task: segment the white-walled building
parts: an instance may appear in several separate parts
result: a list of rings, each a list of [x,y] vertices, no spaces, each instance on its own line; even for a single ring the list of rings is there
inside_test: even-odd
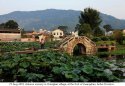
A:
[[[78,37],[78,31],[74,31],[76,32],[71,32],[72,36]]]
[[[40,29],[39,32],[40,33],[44,33],[48,31],[44,29]]]
[[[109,36],[113,35],[113,31],[107,31],[109,32],[105,32],[105,36]]]
[[[63,31],[59,29],[56,29],[52,31],[52,34],[54,38],[52,39],[55,40],[61,40],[64,35],[64,32]]]

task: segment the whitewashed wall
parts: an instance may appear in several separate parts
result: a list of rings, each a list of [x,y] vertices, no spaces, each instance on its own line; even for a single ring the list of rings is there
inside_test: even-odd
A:
[[[20,41],[21,39],[21,34],[19,33],[0,33],[0,41]]]
[[[21,38],[21,42],[35,42],[35,39],[33,38]]]

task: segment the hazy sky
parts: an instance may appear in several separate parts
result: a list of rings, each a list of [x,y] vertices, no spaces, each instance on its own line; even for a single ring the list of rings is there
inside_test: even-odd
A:
[[[10,13],[8,12],[19,11],[28,11],[41,10],[54,8],[55,9],[64,9],[69,10],[67,9],[78,10],[82,10],[87,7],[91,7],[98,10],[99,11],[106,14],[112,15],[116,17],[121,19],[125,19],[125,0],[0,0],[0,15]]]

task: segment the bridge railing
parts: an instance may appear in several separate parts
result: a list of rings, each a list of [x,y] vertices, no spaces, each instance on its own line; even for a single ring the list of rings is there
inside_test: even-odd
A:
[[[96,45],[92,40],[85,36],[80,36],[83,37],[86,41],[86,38],[88,42],[89,41],[91,45],[92,43],[95,47]]]
[[[64,42],[72,37],[73,36],[70,36],[66,37],[59,42],[58,45],[62,44]]]
[[[66,44],[74,39],[74,37],[71,37],[71,38],[67,40],[63,43],[62,42],[61,46],[67,45]]]

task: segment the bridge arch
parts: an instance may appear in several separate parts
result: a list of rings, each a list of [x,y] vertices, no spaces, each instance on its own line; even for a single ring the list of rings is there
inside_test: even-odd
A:
[[[86,49],[85,45],[81,43],[77,43],[76,46],[75,44],[73,48],[72,51],[73,49],[72,53],[75,57],[76,54],[77,56],[80,55],[85,55],[86,53]]]

